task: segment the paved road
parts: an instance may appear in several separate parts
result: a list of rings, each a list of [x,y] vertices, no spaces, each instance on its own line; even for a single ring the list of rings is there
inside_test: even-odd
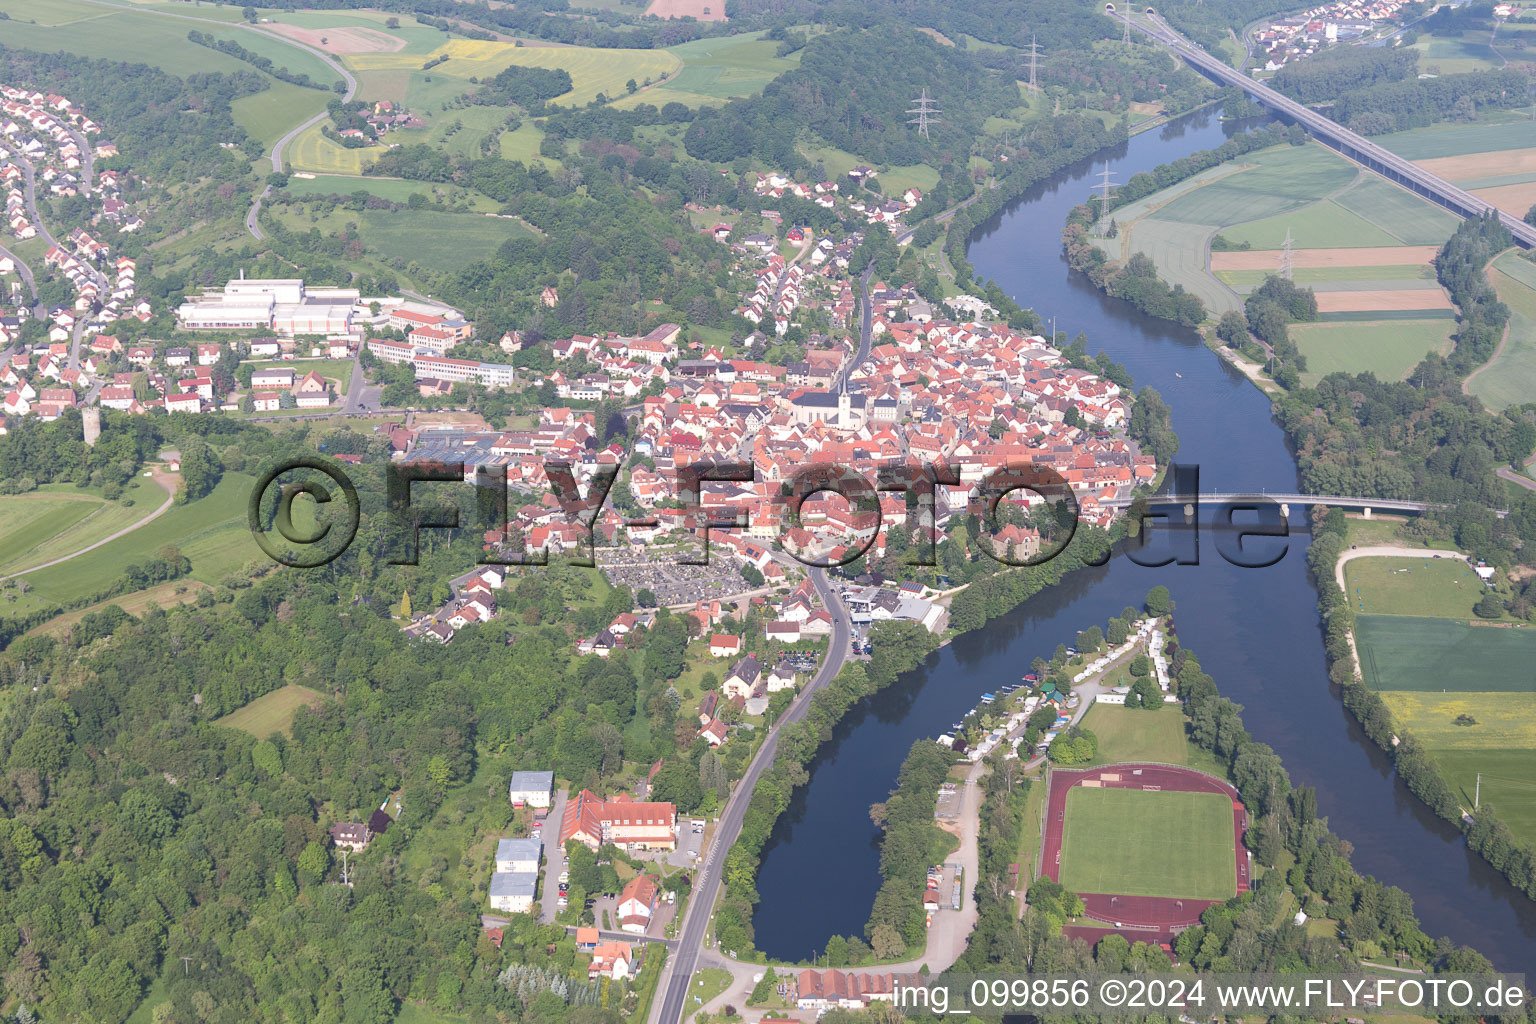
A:
[[[153,513],[114,533],[91,544],[59,558],[4,576],[0,576],[0,581],[7,580],[25,575],[66,562],[135,531],[156,519],[169,510],[174,501],[175,487],[171,484],[172,476],[156,471],[154,479],[168,492],[165,500]]]
[[[735,786],[696,877],[678,936],[677,954],[667,964],[660,984],[661,997],[654,1002],[650,1020],[654,1024],[677,1024],[685,1014],[688,984],[701,959],[705,938],[721,885],[725,854],[738,836],[755,786],[774,758],[782,726],[803,719],[813,697],[837,675],[848,656],[850,633],[847,613],[823,569],[812,569],[809,575],[818,594],[835,619],[826,660],[818,673],[796,698],[759,749],[743,778]]]
[[[568,797],[568,790],[563,788],[556,792],[550,809],[543,822],[542,833],[544,856],[544,885],[541,898],[540,919],[543,924],[553,923],[558,909],[558,876],[564,869],[564,852],[559,841],[564,811]]]
[[[41,315],[41,311],[37,306],[37,291],[32,270],[21,258],[3,246],[0,246],[0,258],[9,258],[16,264],[17,272],[26,289],[31,294],[33,309]]]

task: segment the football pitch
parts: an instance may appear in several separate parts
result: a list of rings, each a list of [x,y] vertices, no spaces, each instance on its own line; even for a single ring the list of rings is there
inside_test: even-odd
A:
[[[1356,636],[1365,683],[1375,690],[1395,690],[1469,692],[1517,692],[1536,694],[1536,629],[1473,625],[1444,618],[1362,615],[1356,618]]]
[[[1060,873],[1060,884],[1075,892],[1224,900],[1236,893],[1236,877],[1232,803],[1222,794],[1076,786],[1067,794]]]

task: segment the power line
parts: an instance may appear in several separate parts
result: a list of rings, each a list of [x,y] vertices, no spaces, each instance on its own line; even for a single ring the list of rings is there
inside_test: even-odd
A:
[[[1288,280],[1292,278],[1293,265],[1292,242],[1291,232],[1288,224],[1286,235],[1282,243],[1282,253],[1280,259],[1279,275]]]
[[[919,134],[925,139],[929,139],[929,125],[941,122],[941,118],[936,116],[942,113],[935,100],[929,97],[925,88],[920,96],[912,101],[916,105],[906,113],[917,115],[907,123],[917,125]]]
[[[1100,195],[1100,204],[1101,208],[1100,219],[1107,220],[1109,203],[1116,184],[1110,180],[1112,175],[1107,161],[1104,169],[1100,174],[1100,181],[1094,188]]]
[[[1028,51],[1029,63],[1029,73],[1028,86],[1032,93],[1037,90],[1037,72],[1039,52],[1039,48],[1033,33]]]

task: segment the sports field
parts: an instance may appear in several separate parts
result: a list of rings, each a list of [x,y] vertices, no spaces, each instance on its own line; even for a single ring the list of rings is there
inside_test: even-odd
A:
[[[1373,689],[1463,693],[1506,692],[1525,694],[1528,705],[1532,694],[1536,694],[1536,628],[1479,627],[1449,619],[1372,615],[1356,616],[1356,639],[1364,682]]]
[[[1059,882],[1071,891],[1198,899],[1228,899],[1236,892],[1232,802],[1221,794],[1110,788],[1077,787],[1068,792]]]
[[[213,724],[241,730],[259,739],[265,739],[276,732],[288,735],[295,712],[302,706],[317,706],[325,700],[324,696],[316,691],[296,685],[290,684],[256,699],[235,711],[215,720]]]
[[[1484,586],[1463,557],[1434,558],[1427,555],[1422,558],[1398,557],[1363,557],[1350,560],[1344,567],[1345,579],[1350,599],[1358,613],[1370,615],[1398,615],[1418,617],[1440,617],[1463,620],[1474,618],[1473,607],[1485,592]]]
[[[1530,751],[1528,767],[1536,767],[1536,727],[1531,714],[1532,696],[1530,692],[1489,691],[1485,692],[1436,692],[1393,690],[1379,694],[1397,719],[1417,737],[1435,750],[1472,749],[1522,749]]]
[[[1498,410],[1530,401],[1536,390],[1536,265],[1513,252],[1496,259],[1489,271],[1489,277],[1502,301],[1510,310],[1508,335],[1501,349],[1487,364],[1469,376],[1466,386],[1468,392],[1479,397],[1490,409]]]
[[[1308,385],[1333,372],[1361,373],[1370,371],[1383,380],[1403,380],[1431,350],[1447,355],[1453,347],[1449,336],[1455,327],[1452,319],[1434,320],[1401,320],[1366,322],[1325,322],[1291,325],[1289,333],[1308,362],[1304,380]],[[1323,301],[1324,293],[1319,293],[1319,305]]]

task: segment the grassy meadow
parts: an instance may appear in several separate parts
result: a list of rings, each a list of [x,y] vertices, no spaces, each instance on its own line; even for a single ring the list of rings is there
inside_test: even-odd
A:
[[[1449,353],[1452,349],[1451,334],[1456,323],[1448,318],[1426,319],[1378,320],[1378,313],[1366,313],[1364,322],[1343,320],[1290,325],[1291,336],[1307,360],[1307,371],[1303,375],[1304,382],[1310,384],[1333,372],[1361,373],[1370,371],[1383,380],[1403,380],[1429,352]]]
[[[1500,299],[1510,310],[1509,334],[1502,347],[1488,363],[1469,377],[1466,384],[1468,392],[1478,397],[1490,408],[1497,410],[1531,401],[1536,392],[1536,265],[1512,251],[1495,260],[1488,274]]]
[[[235,711],[215,720],[213,724],[243,731],[262,741],[274,733],[289,734],[294,716],[298,709],[305,706],[317,706],[326,699],[318,692],[301,686],[290,684],[256,699]]]

